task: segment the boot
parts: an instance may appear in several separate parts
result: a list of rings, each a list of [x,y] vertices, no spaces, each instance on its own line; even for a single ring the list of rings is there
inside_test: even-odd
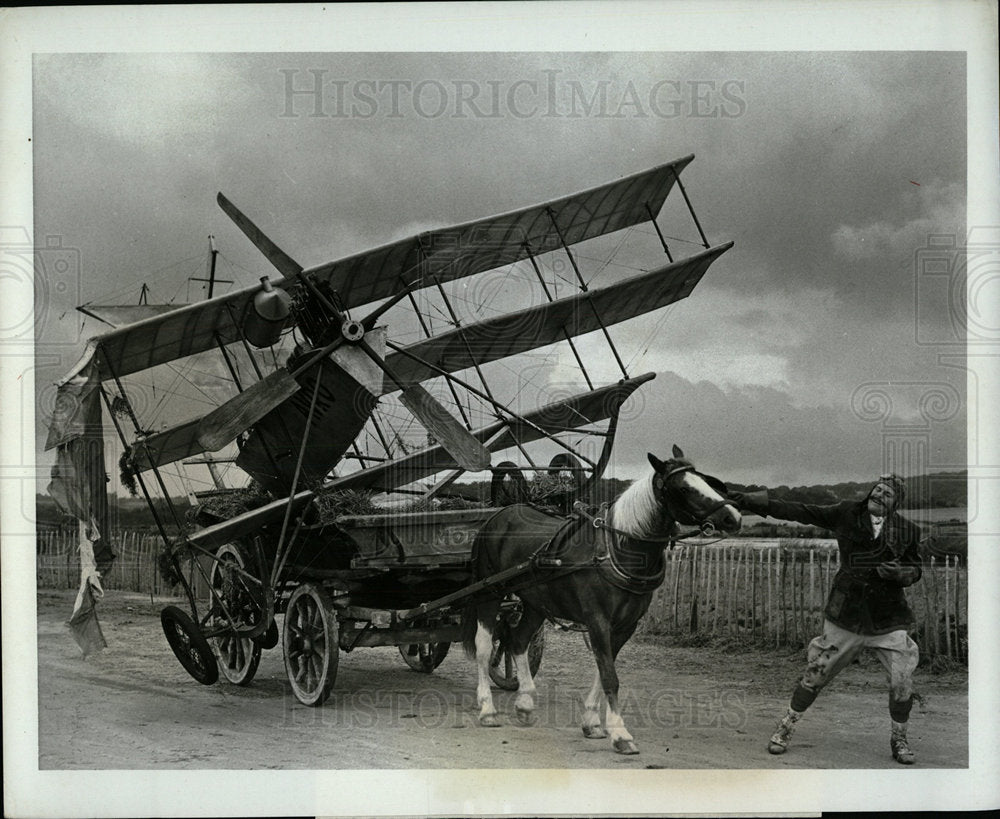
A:
[[[787,745],[794,731],[795,723],[801,718],[802,713],[789,708],[785,716],[780,720],[774,733],[769,740],[768,751],[772,754],[783,754],[786,750]]]
[[[894,760],[903,765],[911,765],[915,763],[915,754],[909,747],[906,734],[907,730],[907,723],[900,723],[892,721],[890,744],[891,749]]]

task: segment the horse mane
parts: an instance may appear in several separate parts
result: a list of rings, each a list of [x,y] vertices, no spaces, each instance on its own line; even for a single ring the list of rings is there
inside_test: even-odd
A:
[[[664,530],[672,524],[672,519],[658,501],[653,489],[653,473],[632,483],[613,504],[610,509],[611,523],[614,527],[636,538],[650,538],[665,534]]]

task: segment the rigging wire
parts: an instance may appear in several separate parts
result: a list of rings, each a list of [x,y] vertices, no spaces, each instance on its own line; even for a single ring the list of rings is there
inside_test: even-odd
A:
[[[124,297],[134,291],[136,278],[133,273],[128,276],[129,283],[115,290],[105,291],[94,298],[87,301],[83,306],[98,304],[103,301],[112,301]],[[184,264],[188,264],[193,260],[203,258],[203,254],[199,253],[190,257],[168,264],[144,274],[147,285],[158,282],[167,277],[169,271]]]

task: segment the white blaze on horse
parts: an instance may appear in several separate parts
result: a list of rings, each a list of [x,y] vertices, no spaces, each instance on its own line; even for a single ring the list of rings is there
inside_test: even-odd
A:
[[[664,549],[679,533],[679,524],[699,527],[703,531],[736,532],[742,524],[739,510],[725,498],[725,484],[699,472],[675,445],[672,458],[664,462],[649,454],[653,473],[633,483],[600,518],[581,515],[568,521],[525,505],[509,506],[486,522],[473,545],[473,567],[477,581],[530,560],[533,569],[525,579],[519,576],[516,588],[502,588],[501,593],[515,590],[524,607],[519,619],[508,628],[506,650],[513,655],[519,684],[515,707],[521,722],[532,723],[536,689],[529,666],[528,645],[547,617],[569,620],[584,625],[597,663],[597,676],[584,702],[583,733],[587,738],[610,738],[616,752],[627,754],[639,752],[621,717],[615,659],[649,606],[654,591],[663,581],[665,568]],[[471,604],[463,614],[463,647],[478,663],[477,699],[480,724],[491,728],[500,725],[491,692],[489,670],[495,627],[502,608],[499,597]],[[607,714],[603,721],[601,711],[606,702]]]

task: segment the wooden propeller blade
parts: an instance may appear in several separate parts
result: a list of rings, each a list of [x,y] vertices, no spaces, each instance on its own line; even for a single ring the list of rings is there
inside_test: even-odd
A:
[[[357,344],[401,390],[400,401],[403,405],[440,444],[462,469],[474,473],[489,468],[492,459],[489,451],[467,430],[432,396],[419,383],[404,387],[382,358],[366,341],[362,340]]]
[[[403,390],[399,397],[400,401],[455,460],[460,467],[471,472],[481,471],[490,467],[491,457],[489,452],[480,441],[473,437],[443,405],[435,399],[421,385],[413,385]]]
[[[275,267],[280,272],[285,276],[290,278],[298,275],[303,268],[283,251],[229,200],[220,191],[217,196],[217,201],[221,208],[233,221],[237,226]]]

